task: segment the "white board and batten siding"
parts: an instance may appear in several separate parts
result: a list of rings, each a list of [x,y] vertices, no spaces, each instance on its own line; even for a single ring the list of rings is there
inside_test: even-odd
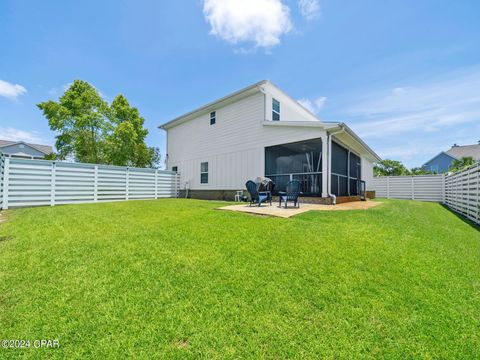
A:
[[[153,199],[171,197],[177,197],[179,189],[179,174],[170,171],[91,164],[59,162],[55,161],[21,159],[15,158],[2,158],[2,163],[1,202],[3,210],[13,207],[68,204],[77,203],[118,201],[140,199]]]
[[[477,163],[461,171],[445,176],[445,204],[451,209],[457,212],[480,225],[480,163]]]
[[[444,175],[420,175],[418,176],[396,176],[374,177],[369,188],[370,189],[375,191],[377,197],[400,199],[406,199],[424,201],[443,202],[444,198]]]

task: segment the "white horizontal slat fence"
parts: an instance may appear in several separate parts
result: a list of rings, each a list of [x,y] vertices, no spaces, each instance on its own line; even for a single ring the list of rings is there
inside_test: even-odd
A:
[[[172,197],[178,197],[179,191],[179,174],[169,171],[145,168],[135,168],[104,165],[25,159],[0,157],[0,209],[6,209],[14,207],[67,204],[89,202],[102,202],[141,199],[154,199]]]
[[[445,204],[454,211],[459,213],[480,225],[480,163],[477,163],[461,171],[447,175],[445,178]]]
[[[400,199],[406,199],[424,201],[443,202],[444,198],[444,175],[419,175],[417,176],[397,176],[375,177],[369,187],[371,190],[375,190],[376,196],[380,197]]]

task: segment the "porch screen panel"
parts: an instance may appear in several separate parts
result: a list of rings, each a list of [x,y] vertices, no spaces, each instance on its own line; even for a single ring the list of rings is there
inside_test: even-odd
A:
[[[321,139],[314,139],[300,142],[278,145],[265,148],[265,175],[273,180],[276,184],[275,191],[285,191],[286,185],[291,179],[300,181],[302,185],[302,191],[305,195],[316,196],[320,196],[322,187],[321,180],[321,168],[322,170],[321,156],[322,146]]]
[[[338,196],[348,196],[348,182],[347,178],[348,172],[348,150],[336,143],[332,141],[332,160],[331,158],[332,170],[331,178],[332,184],[332,193]]]
[[[358,195],[358,181],[360,177],[361,170],[360,165],[360,157],[351,152],[347,149],[335,142],[332,142],[332,161],[331,188],[332,193],[337,196],[341,196]]]
[[[353,153],[350,153],[350,180],[349,178],[350,186],[350,195],[358,195],[358,182],[360,179],[361,175],[360,170],[361,172],[360,163],[361,165],[360,158],[360,157]]]

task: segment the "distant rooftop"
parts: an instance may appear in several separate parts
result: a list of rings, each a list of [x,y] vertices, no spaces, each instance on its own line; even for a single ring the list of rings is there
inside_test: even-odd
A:
[[[474,160],[479,161],[480,159],[480,142],[477,144],[460,146],[460,145],[453,144],[455,145],[445,153],[457,159],[459,159],[463,157],[472,157]]]
[[[24,144],[37,150],[47,155],[53,153],[53,149],[52,146],[46,145],[28,143],[23,141],[0,140],[0,148],[16,144]]]

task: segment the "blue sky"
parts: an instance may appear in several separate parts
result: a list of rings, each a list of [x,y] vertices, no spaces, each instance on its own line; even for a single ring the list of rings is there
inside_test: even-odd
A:
[[[262,79],[269,79],[314,111],[322,120],[347,122],[381,157],[401,160],[410,167],[420,165],[441,150],[447,150],[453,143],[472,144],[480,140],[480,1],[415,1],[269,0],[93,1],[31,1],[1,0],[0,6],[0,137],[53,144],[54,136],[35,104],[50,99],[57,99],[67,85],[77,78],[89,81],[110,101],[118,93],[123,93],[145,118],[149,130],[148,143],[160,147],[164,155],[165,137],[158,125],[212,100]]]

